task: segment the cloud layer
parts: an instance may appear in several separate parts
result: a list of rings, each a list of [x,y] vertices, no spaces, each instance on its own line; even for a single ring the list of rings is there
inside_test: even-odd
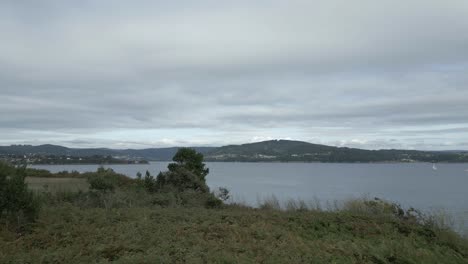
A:
[[[55,143],[70,146],[144,147],[182,145],[218,145],[276,138],[289,138],[327,144],[377,148],[468,149],[468,15],[468,2],[459,0],[437,1],[362,1],[357,5],[348,1],[237,1],[230,3],[215,1],[185,1],[181,3],[167,3],[163,1],[51,1],[3,1],[0,5],[0,30],[2,37],[0,48],[0,144],[27,143]]]

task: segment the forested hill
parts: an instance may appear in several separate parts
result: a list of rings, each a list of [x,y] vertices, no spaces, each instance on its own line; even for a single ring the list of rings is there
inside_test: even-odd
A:
[[[268,161],[272,162],[281,161],[287,162],[291,161],[310,162],[468,162],[468,152],[458,151],[448,151],[444,152],[405,150],[367,150],[352,148],[328,146],[299,141],[281,140],[271,140],[262,142],[239,145],[230,145],[216,148],[212,147],[193,147],[199,152],[204,153],[206,161]],[[170,161],[179,148],[178,147],[166,148],[132,149],[83,148],[70,148],[54,145],[41,145],[37,146],[25,145],[13,145],[11,146],[0,146],[0,156],[11,155],[46,155],[69,156],[83,157],[94,156],[110,156],[114,157],[140,159],[159,161]]]
[[[354,148],[327,146],[298,141],[282,140],[271,140],[262,142],[239,145],[231,145],[217,148],[209,152],[205,155],[205,159],[209,161],[291,161],[314,162],[468,162],[468,153],[456,152],[437,152],[406,150],[366,150]]]
[[[69,148],[61,146],[48,144],[46,145],[33,146],[31,145],[22,145],[0,146],[0,156],[11,155],[45,155],[68,156],[82,157],[97,156],[110,156],[124,158],[139,158],[148,160],[167,161],[171,160],[179,148],[178,147],[162,148],[134,149],[119,149],[97,148]],[[213,149],[209,147],[194,147],[198,152],[205,153]]]

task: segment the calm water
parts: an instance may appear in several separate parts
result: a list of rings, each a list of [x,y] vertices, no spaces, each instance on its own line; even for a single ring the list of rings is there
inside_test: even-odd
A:
[[[252,205],[257,205],[258,201],[273,194],[282,201],[292,198],[299,198],[306,201],[319,200],[323,203],[367,196],[372,197],[378,197],[397,202],[405,206],[411,206],[425,210],[438,210],[443,209],[451,213],[456,218],[462,218],[463,225],[468,224],[468,170],[468,164],[437,164],[437,170],[433,170],[431,164],[424,163],[410,164],[338,164],[316,163],[207,163],[211,173],[207,176],[208,185],[213,189],[222,186],[229,189],[235,200],[245,202]],[[140,165],[108,165],[116,171],[134,178],[138,171],[143,173],[148,169],[154,176],[160,171],[166,170],[168,162],[155,162],[150,164]],[[76,170],[81,172],[97,170],[98,165],[36,165],[35,168],[45,169],[55,172],[66,170]]]

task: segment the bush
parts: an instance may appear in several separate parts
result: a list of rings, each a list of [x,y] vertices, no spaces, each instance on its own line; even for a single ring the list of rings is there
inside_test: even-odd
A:
[[[9,222],[15,222],[20,226],[27,223],[35,221],[37,219],[40,208],[40,204],[38,199],[34,195],[27,187],[25,180],[25,167],[17,168],[8,165],[4,163],[0,162],[0,218],[5,218]]]
[[[114,186],[112,182],[107,178],[97,175],[94,175],[88,178],[88,182],[90,185],[90,189],[93,190],[101,191],[105,192],[108,191],[112,191],[114,190]]]
[[[207,186],[205,181],[198,176],[192,172],[183,168],[180,168],[174,171],[169,171],[164,173],[160,173],[157,178],[156,183],[157,188],[161,189],[166,188],[173,189],[179,192],[182,192],[188,190],[193,190],[197,192],[205,193],[209,193],[209,187]]]
[[[90,190],[107,191],[113,191],[117,187],[123,188],[137,185],[138,181],[130,178],[124,175],[114,172],[113,169],[100,167],[96,172],[92,173],[86,173],[82,176],[87,178],[90,185]]]
[[[172,193],[159,193],[157,194],[156,194],[152,197],[151,204],[156,205],[163,207],[168,207],[173,206],[177,204],[177,197]]]
[[[146,171],[145,177],[143,181],[143,185],[146,190],[151,193],[155,192],[158,190],[157,181],[149,172],[150,171]]]
[[[219,199],[213,195],[211,195],[207,197],[205,204],[206,208],[221,208],[223,204],[223,201]]]
[[[26,174],[31,177],[53,177],[53,175],[50,171],[42,169],[37,169],[27,168],[26,170]]]

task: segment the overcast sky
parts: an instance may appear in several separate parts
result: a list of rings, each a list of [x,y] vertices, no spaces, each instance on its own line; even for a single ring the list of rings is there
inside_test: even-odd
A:
[[[2,0],[0,8],[0,145],[49,143],[75,147],[135,148],[196,145],[213,146],[283,138],[333,145],[365,148],[468,149],[468,0],[372,0],[350,1],[327,0],[279,1],[271,0],[243,1],[124,1]]]

